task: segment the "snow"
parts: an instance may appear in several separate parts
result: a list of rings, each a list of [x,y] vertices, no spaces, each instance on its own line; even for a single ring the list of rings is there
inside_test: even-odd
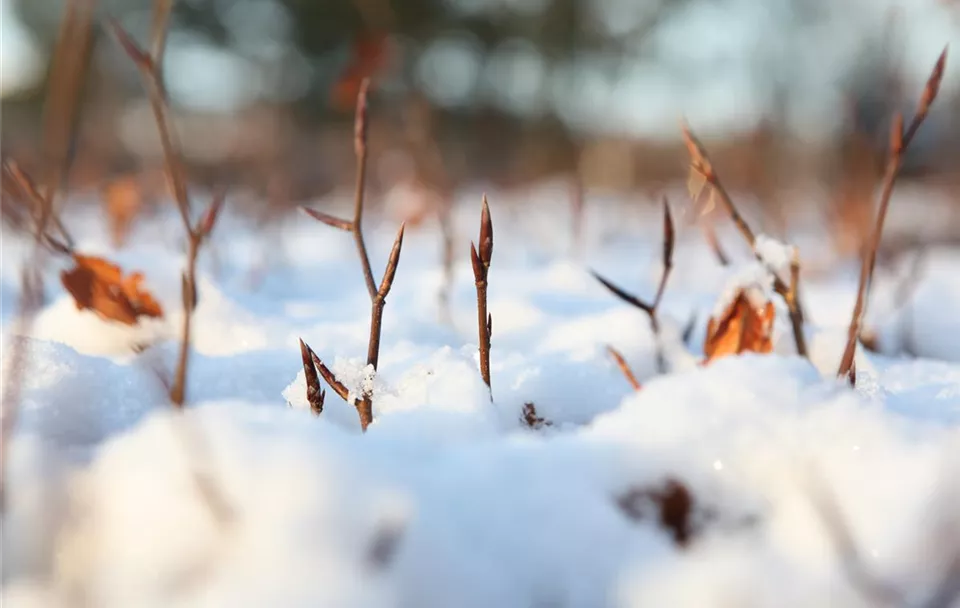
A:
[[[794,248],[764,234],[759,234],[755,236],[754,251],[758,258],[765,266],[786,284],[789,284],[790,267],[794,254]]]
[[[869,571],[919,605],[936,586],[960,540],[960,356],[956,339],[960,252],[934,250],[908,303],[890,307],[898,275],[880,268],[869,320],[884,337],[886,354],[857,351],[858,386],[854,391],[834,379],[857,286],[852,260],[829,273],[803,277],[810,361],[796,357],[784,306],[771,291],[772,273],[792,250],[768,238],[757,248],[763,263],[743,257],[727,270],[718,266],[694,227],[678,233],[675,268],[660,311],[660,334],[654,334],[646,315],[611,296],[588,272],[593,267],[642,297],[654,293],[660,272],[659,208],[588,201],[584,253],[578,258],[560,226],[570,225],[552,185],[516,192],[488,191],[497,241],[490,278],[492,396],[478,374],[475,297],[467,250],[479,217],[479,194],[465,190],[453,210],[458,256],[448,325],[438,309],[440,239],[432,219],[408,229],[396,281],[386,304],[379,372],[365,365],[369,304],[350,238],[296,213],[264,233],[227,210],[212,243],[217,256],[202,256],[187,409],[177,414],[166,402],[160,377],[172,370],[177,346],[179,264],[174,213],[148,220],[121,252],[108,248],[96,216],[77,205],[64,220],[82,242],[146,277],[168,318],[129,329],[76,310],[50,273],[47,302],[26,342],[29,356],[17,432],[7,448],[2,590],[4,605],[15,606],[483,606],[874,606],[847,576],[819,500],[833,498]],[[700,366],[706,320],[731,293],[743,288],[776,302],[774,354],[733,356]],[[699,529],[687,547],[678,547],[653,514],[636,519],[617,503],[633,491],[661,488],[671,478],[689,488]],[[299,346],[301,336],[354,394],[372,390],[375,421],[363,435],[354,409],[328,388],[324,413],[315,418],[307,406]],[[3,233],[3,374],[10,362],[15,295],[15,235]],[[364,229],[375,276],[380,274],[397,225],[372,214]],[[605,350],[609,344],[621,351],[644,387],[634,392]],[[533,431],[519,420],[528,401],[551,425]],[[909,349],[899,347],[897,327],[910,314]],[[664,353],[670,373],[657,375],[656,353]],[[252,289],[249,272],[259,266],[268,271]]]

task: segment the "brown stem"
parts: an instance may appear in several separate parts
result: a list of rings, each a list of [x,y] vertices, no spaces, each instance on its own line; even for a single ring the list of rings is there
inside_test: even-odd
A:
[[[192,317],[196,304],[197,297],[196,288],[196,261],[200,245],[200,239],[198,235],[190,234],[188,242],[187,267],[183,277],[182,293],[184,318],[182,323],[178,359],[170,395],[170,400],[176,408],[182,409],[186,400],[186,391],[187,373],[189,362],[192,322]]]
[[[488,277],[490,265],[492,260],[493,242],[493,227],[487,200],[484,194],[482,201],[481,223],[479,238],[479,249],[471,242],[471,262],[474,274],[477,297],[478,345],[481,377],[486,385],[491,389],[490,357],[492,330],[492,317],[488,311],[487,300]],[[492,390],[490,396],[492,401]]]
[[[354,134],[354,146],[358,164],[356,176],[354,214],[352,221],[347,221],[322,212],[304,208],[307,213],[319,221],[333,227],[351,232],[360,258],[366,287],[371,301],[371,315],[367,362],[376,371],[378,366],[383,314],[386,298],[393,284],[400,257],[405,226],[401,225],[389,257],[379,288],[376,286],[362,232],[362,220],[364,200],[367,151],[367,94],[370,81],[363,79],[357,101]],[[357,409],[363,432],[372,422],[372,396],[366,390],[360,399],[352,403]],[[314,355],[314,361],[320,374],[344,400],[348,400],[348,391]]]
[[[799,300],[799,285],[800,263],[798,250],[794,247],[793,254],[790,265],[790,283],[789,288],[784,297],[787,307],[798,355],[804,357],[808,357],[808,353],[803,328],[803,317],[798,304]]]
[[[755,255],[759,260],[760,257],[756,250],[756,235],[736,207],[720,180],[704,147],[684,122],[681,126],[683,136],[691,158],[691,171],[704,179],[711,189],[711,194],[717,197]],[[802,356],[807,357],[805,340],[803,333],[804,316],[796,291],[791,289],[774,271],[774,290],[787,304],[797,351]]]
[[[367,161],[367,96],[369,85],[369,79],[364,79],[361,84],[356,107],[354,138],[355,153],[357,160],[357,168],[355,186],[354,217],[352,223],[352,232],[361,262],[366,286],[369,295],[372,301],[376,297],[377,289],[362,232],[362,219],[365,191],[365,181]]]
[[[590,272],[598,281],[612,293],[624,301],[642,310],[648,315],[653,333],[657,340],[656,357],[658,370],[662,372],[666,371],[666,360],[659,339],[661,334],[658,311],[667,283],[673,267],[673,254],[675,243],[675,232],[674,225],[668,202],[664,197],[663,204],[663,241],[662,260],[663,268],[653,303],[648,303],[622,289],[593,271]]]
[[[613,347],[608,345],[607,348],[608,352],[614,360],[620,370],[634,390],[641,390],[641,385],[629,365],[626,361],[622,354]]]
[[[891,131],[889,157],[884,175],[878,212],[874,229],[863,254],[856,301],[848,331],[848,337],[838,370],[838,376],[846,378],[851,385],[855,383],[854,372],[854,364],[856,345],[859,340],[870,286],[876,262],[877,253],[893,189],[901,168],[904,153],[926,116],[930,106],[937,96],[944,71],[947,52],[946,47],[938,59],[927,82],[917,110],[907,131],[904,133],[902,115],[896,114]]]

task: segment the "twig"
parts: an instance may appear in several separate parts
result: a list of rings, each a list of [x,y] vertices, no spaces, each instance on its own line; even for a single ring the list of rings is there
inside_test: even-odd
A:
[[[641,390],[641,385],[621,353],[612,346],[607,345],[607,350],[616,363],[622,373],[634,390]]]
[[[848,332],[848,338],[838,371],[838,376],[846,379],[852,385],[856,383],[853,371],[856,345],[859,340],[869,291],[876,262],[877,253],[893,189],[901,168],[904,154],[927,115],[930,107],[938,94],[945,67],[948,48],[944,48],[936,62],[922,94],[918,108],[907,130],[903,131],[903,116],[899,112],[894,118],[890,138],[890,152],[883,179],[878,212],[874,229],[863,255],[856,301]]]
[[[162,57],[146,54],[116,21],[110,20],[110,26],[117,40],[139,70],[149,97],[164,154],[166,177],[174,196],[188,240],[186,268],[182,276],[182,291],[183,321],[178,359],[170,394],[170,399],[175,408],[182,409],[186,400],[186,389],[192,327],[192,315],[197,304],[196,263],[200,249],[206,242],[215,224],[225,199],[224,192],[216,192],[210,205],[195,225],[191,219],[191,206],[186,185],[186,179],[182,164],[179,142],[169,119],[169,107],[158,67]],[[164,37],[155,30],[154,35],[154,50],[161,53],[165,45],[156,41]],[[157,14],[163,13],[164,0],[158,0]]]
[[[487,293],[489,268],[492,260],[493,242],[493,227],[486,195],[482,200],[482,207],[479,237],[479,250],[471,241],[471,260],[475,281],[477,297],[477,304],[480,369],[482,378],[486,385],[491,389],[490,362],[490,355],[492,332],[492,316],[488,311]]]
[[[27,337],[43,302],[43,271],[45,264],[44,248],[59,254],[72,251],[72,241],[62,223],[54,206],[54,199],[69,171],[69,149],[78,121],[80,92],[90,47],[93,1],[69,0],[66,5],[56,44],[49,93],[45,101],[42,131],[43,152],[47,177],[45,190],[41,193],[32,179],[13,162],[4,158],[2,169],[3,190],[28,211],[34,222],[33,246],[31,255],[22,268],[19,310],[12,329],[14,339],[0,397],[0,513],[6,512],[6,473],[10,446],[19,417],[23,378],[29,363]],[[60,233],[62,240],[52,237],[47,230],[51,223]]]
[[[673,253],[675,242],[675,232],[674,225],[668,202],[664,197],[663,202],[663,239],[662,260],[663,268],[653,303],[648,303],[622,289],[592,270],[591,273],[600,283],[615,295],[624,301],[644,311],[649,317],[652,330],[658,342],[657,349],[657,365],[660,372],[665,371],[666,364],[660,341],[661,327],[659,321],[658,310],[661,303],[665,288],[673,267]]]
[[[757,259],[762,259],[756,249],[756,235],[738,210],[721,182],[705,149],[686,124],[682,122],[681,129],[691,160],[691,171],[693,176],[703,179],[704,184],[709,185],[711,200],[718,198],[733,222],[753,251]],[[797,353],[804,357],[808,357],[805,339],[803,333],[804,315],[796,292],[791,293],[790,286],[774,271],[774,289],[786,302],[796,345]],[[691,192],[695,202],[699,200],[701,191]]]
[[[325,392],[321,387],[315,364],[312,362],[315,355],[311,349],[302,340],[299,340],[307,390],[306,393],[307,399],[313,413],[318,416],[322,413],[325,399]]]
[[[303,208],[308,215],[329,226],[352,233],[361,263],[365,283],[371,302],[371,316],[367,358],[367,364],[377,371],[378,365],[383,315],[386,298],[392,287],[401,254],[405,225],[401,224],[379,286],[375,282],[363,236],[362,225],[367,157],[367,96],[370,80],[363,79],[357,99],[354,132],[354,148],[358,163],[355,188],[354,215],[351,221],[341,219],[319,211]],[[366,389],[360,399],[353,402],[358,412],[361,426],[364,433],[373,420],[372,407],[372,396]],[[312,359],[320,374],[342,399],[348,401],[349,391],[337,380],[332,372],[313,354]]]

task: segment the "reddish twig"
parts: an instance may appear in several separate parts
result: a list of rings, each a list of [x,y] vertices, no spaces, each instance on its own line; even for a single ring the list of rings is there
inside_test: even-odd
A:
[[[660,279],[653,302],[649,303],[627,292],[593,271],[590,272],[600,283],[615,295],[624,301],[642,310],[648,315],[652,329],[658,341],[657,354],[657,364],[660,371],[665,371],[666,366],[662,349],[659,344],[661,326],[659,322],[658,310],[661,303],[665,288],[673,267],[673,254],[675,243],[675,232],[674,225],[668,202],[664,197],[663,204],[663,238],[662,261],[663,267]]]
[[[711,200],[718,199],[745,240],[753,251],[755,256],[760,259],[759,255],[756,251],[756,235],[736,207],[720,180],[704,147],[684,122],[681,129],[691,160],[691,171],[693,176],[700,178],[710,189]],[[786,302],[796,345],[797,352],[800,356],[807,357],[807,348],[803,331],[804,317],[798,295],[777,273],[773,271],[774,289]],[[696,192],[692,195],[697,203],[700,192]]]
[[[364,79],[361,85],[357,100],[354,130],[354,143],[357,165],[353,219],[347,221],[319,211],[303,208],[308,215],[329,226],[350,232],[353,236],[362,267],[364,280],[371,302],[371,316],[367,358],[367,363],[376,371],[378,367],[383,315],[386,298],[391,290],[399,262],[405,227],[401,224],[379,286],[375,282],[362,231],[362,225],[367,157],[367,96],[370,80]],[[317,370],[341,398],[348,402],[349,391],[337,380],[332,372],[313,353],[312,358]],[[373,420],[372,405],[372,395],[365,390],[360,399],[353,402],[358,412],[362,430],[366,430]]]
[[[491,386],[490,365],[490,355],[492,332],[492,316],[488,311],[487,293],[489,268],[492,260],[493,242],[493,228],[487,200],[484,194],[482,201],[482,208],[479,238],[479,250],[471,241],[471,261],[476,285],[480,368],[482,378],[489,390]]]
[[[890,151],[883,179],[879,205],[875,226],[863,255],[856,301],[848,331],[848,337],[838,370],[838,376],[846,379],[851,385],[855,384],[854,362],[856,345],[859,340],[869,291],[876,262],[877,253],[893,189],[902,165],[904,154],[927,115],[930,107],[938,94],[945,67],[947,52],[946,47],[940,55],[933,69],[922,94],[918,108],[906,131],[903,130],[903,117],[899,113],[894,117],[890,138]]]
[[[110,20],[110,27],[118,42],[139,70],[150,101],[162,146],[166,178],[174,196],[188,240],[186,268],[182,276],[182,294],[183,320],[178,358],[170,393],[170,399],[175,408],[181,409],[185,404],[190,345],[192,332],[192,316],[197,303],[196,270],[197,257],[202,246],[207,240],[217,220],[225,198],[222,192],[216,194],[208,208],[198,222],[194,223],[191,218],[191,205],[187,189],[185,172],[182,163],[179,142],[169,116],[169,106],[159,69],[162,56],[145,53],[116,21]],[[165,25],[170,3],[165,0],[157,0],[154,23]],[[155,29],[153,50],[158,53],[163,51],[165,34]]]
[[[628,382],[634,390],[640,390],[642,386],[637,379],[629,365],[621,353],[612,346],[607,345],[607,351],[613,359]]]

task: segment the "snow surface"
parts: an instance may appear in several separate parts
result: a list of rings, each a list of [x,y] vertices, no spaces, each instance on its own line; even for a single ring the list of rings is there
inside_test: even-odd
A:
[[[451,301],[452,325],[439,321],[440,239],[434,224],[408,228],[397,277],[386,306],[379,374],[371,375],[364,364],[369,305],[350,237],[296,214],[274,226],[256,227],[228,210],[202,263],[187,411],[179,416],[168,407],[158,375],[169,373],[174,361],[181,245],[174,213],[140,225],[127,248],[111,251],[99,218],[79,207],[65,218],[85,252],[106,254],[127,269],[140,269],[168,312],[165,320],[130,329],[75,310],[50,271],[47,302],[28,340],[29,363],[17,431],[8,451],[1,596],[5,606],[518,606],[771,606],[875,606],[850,580],[818,500],[832,496],[868,569],[920,607],[960,545],[960,307],[960,252],[933,250],[908,305],[889,302],[897,274],[879,269],[870,317],[885,337],[909,313],[911,357],[857,353],[858,387],[853,391],[834,379],[857,286],[854,262],[803,282],[811,361],[795,357],[785,308],[777,298],[775,354],[738,356],[699,366],[706,321],[730,285],[770,285],[747,250],[728,270],[717,265],[694,227],[680,227],[674,269],[660,313],[663,335],[653,336],[647,316],[615,299],[589,276],[591,267],[644,298],[654,293],[660,272],[659,208],[592,198],[587,207],[584,256],[573,256],[559,186],[547,185],[521,192],[488,193],[496,231],[489,300],[494,322],[491,396],[478,373],[473,282],[466,253],[478,227],[480,190],[463,192],[454,214],[459,252]],[[705,521],[702,532],[682,549],[652,516],[635,521],[617,503],[630,490],[660,487],[668,478],[683,481]],[[297,338],[302,337],[352,390],[372,385],[376,421],[361,435],[355,411],[330,391],[319,419],[307,407]],[[2,266],[3,372],[9,363],[19,249],[14,235],[4,233]],[[380,275],[397,223],[372,215],[365,228],[375,275]],[[622,352],[644,386],[634,393],[604,350],[609,343]],[[519,421],[527,401],[552,424],[534,432]],[[672,373],[656,377],[658,339]],[[349,192],[323,204],[349,206]]]

